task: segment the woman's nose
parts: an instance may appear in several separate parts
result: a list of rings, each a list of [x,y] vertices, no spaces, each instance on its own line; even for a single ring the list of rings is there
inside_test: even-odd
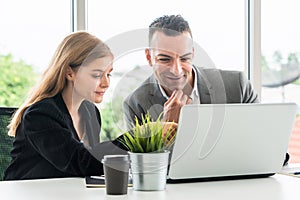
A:
[[[109,87],[110,83],[110,79],[108,75],[107,74],[103,74],[103,75],[100,80],[100,87],[105,88]]]

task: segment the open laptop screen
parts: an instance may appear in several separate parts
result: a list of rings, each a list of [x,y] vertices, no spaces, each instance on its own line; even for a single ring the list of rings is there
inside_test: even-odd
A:
[[[297,105],[293,103],[274,103],[272,104],[209,104],[187,105],[182,108],[180,116],[178,129],[170,163],[169,174],[169,179],[175,180],[223,177],[258,176],[268,176],[280,171],[287,151],[290,136],[296,115]]]

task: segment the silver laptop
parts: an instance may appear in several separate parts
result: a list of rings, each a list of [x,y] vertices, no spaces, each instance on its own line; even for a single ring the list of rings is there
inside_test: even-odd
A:
[[[171,157],[168,175],[168,182],[193,181],[224,179],[232,179],[252,177],[266,177],[275,174],[281,170],[285,157],[297,110],[297,105],[294,103],[274,103],[270,104],[207,104],[189,105],[183,106],[181,110],[176,138]]]

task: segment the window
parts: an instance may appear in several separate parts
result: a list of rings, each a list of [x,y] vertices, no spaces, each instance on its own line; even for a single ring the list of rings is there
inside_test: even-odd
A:
[[[261,98],[262,102],[294,102],[298,104],[300,103],[300,78],[299,80],[300,72],[300,27],[298,26],[299,22],[300,14],[298,10],[300,3],[298,0],[279,0],[275,1],[271,0],[263,0],[261,3],[261,34],[262,64],[262,89]],[[291,155],[291,162],[300,162],[300,118],[297,117],[290,142],[289,147],[289,152]]]
[[[44,1],[29,0],[25,1],[13,0],[8,1],[1,1],[0,6],[0,25],[1,29],[0,36],[0,55],[8,59],[10,63],[9,70],[11,75],[15,78],[21,76],[23,71],[14,71],[14,68],[19,66],[21,63],[25,66],[30,66],[26,69],[32,68],[37,77],[47,66],[51,59],[58,44],[71,30],[70,26],[71,22],[70,17],[70,1],[62,1],[58,0]],[[24,90],[20,88],[22,94],[17,97],[21,101],[11,102],[4,101],[3,93],[12,93],[7,95],[13,96],[20,91],[9,91],[0,84],[1,97],[0,98],[0,106],[18,106],[23,100],[19,97],[23,97],[28,91],[32,84],[31,82]],[[3,59],[0,59],[0,74],[4,74],[4,66],[8,67]],[[27,77],[30,79],[34,79],[34,77]],[[11,63],[17,63],[16,65],[12,65]],[[19,70],[22,70],[21,66]]]
[[[137,0],[129,1],[118,1],[114,0],[103,3],[97,0],[88,0],[88,30],[98,36],[103,40],[108,40],[134,30],[139,29],[147,29],[149,24],[156,18],[166,14],[181,14],[189,23],[192,30],[194,39],[197,44],[201,46],[211,59],[217,68],[228,69],[234,69],[243,71],[245,67],[245,1],[235,0],[230,0],[226,1],[220,0],[213,0],[209,1],[203,0],[198,2],[196,7],[194,2],[190,1],[172,0],[158,1],[160,0],[154,0],[146,4],[142,1]],[[136,55],[134,60],[146,64],[142,48],[141,55]],[[128,68],[129,66],[124,66]]]

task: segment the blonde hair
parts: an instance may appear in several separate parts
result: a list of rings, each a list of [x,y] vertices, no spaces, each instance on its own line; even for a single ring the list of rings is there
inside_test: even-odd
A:
[[[73,70],[77,70],[83,63],[87,64],[98,58],[109,56],[113,56],[108,46],[96,37],[88,33],[83,31],[79,31],[71,34],[66,37],[59,45],[48,67],[45,71],[42,76],[39,84],[34,88],[25,101],[19,108],[15,113],[8,127],[9,128],[8,135],[12,136],[16,136],[16,131],[22,119],[23,114],[27,108],[37,102],[46,98],[52,97],[61,92],[65,88],[67,83],[66,76],[67,70],[70,66]]]

